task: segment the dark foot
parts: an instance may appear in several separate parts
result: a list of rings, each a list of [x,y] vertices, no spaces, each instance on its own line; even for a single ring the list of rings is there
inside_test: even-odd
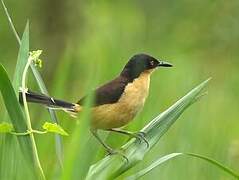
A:
[[[119,150],[109,149],[107,149],[107,153],[109,153],[106,155],[117,155],[117,154],[121,156],[125,159],[127,163],[129,162],[128,158]]]
[[[144,141],[146,144],[148,149],[150,146],[148,140],[144,137],[147,135],[143,132],[137,132],[133,134],[132,133],[133,137],[137,138],[140,142]]]

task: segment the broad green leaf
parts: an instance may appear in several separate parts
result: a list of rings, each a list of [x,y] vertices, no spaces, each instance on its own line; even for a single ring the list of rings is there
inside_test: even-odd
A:
[[[3,122],[4,123],[0,123],[0,133],[8,133],[12,132],[14,128],[13,129],[13,125],[9,123]]]
[[[119,176],[139,162],[143,159],[146,154],[159,140],[168,130],[185,110],[191,105],[198,100],[203,90],[210,79],[208,79],[196,87],[192,90],[186,95],[165,111],[160,114],[141,130],[141,131],[145,133],[145,137],[148,141],[150,145],[150,148],[147,148],[145,143],[143,141],[141,142],[137,139],[133,139],[123,146],[122,149],[129,161],[128,164],[120,155],[116,155],[106,156],[105,158],[93,165],[91,167],[86,178],[87,179],[109,179],[114,178]]]
[[[161,157],[150,165],[144,169],[131,176],[126,178],[126,180],[135,180],[140,178],[147,174],[157,167],[172,159],[173,159],[179,156],[186,156],[195,157],[205,161],[215,166],[231,175],[236,178],[239,179],[239,175],[232,170],[226,167],[220,163],[210,158],[200,155],[192,153],[174,153],[166,155],[162,157]]]
[[[55,123],[53,123],[45,122],[43,126],[41,127],[44,129],[48,132],[56,133],[64,136],[68,136],[68,134],[62,127]]]

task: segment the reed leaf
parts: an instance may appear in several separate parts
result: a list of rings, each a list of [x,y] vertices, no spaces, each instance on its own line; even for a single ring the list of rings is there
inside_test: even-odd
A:
[[[12,85],[4,68],[1,65],[1,80],[0,78],[1,84],[1,91],[4,101],[6,107],[11,121],[16,132],[21,132],[20,133],[28,131],[26,117],[22,110],[22,109],[18,101],[18,93],[21,86],[23,74],[25,68],[28,61],[29,51],[29,23],[27,22],[25,30],[20,44],[17,62],[13,81],[13,85]],[[30,170],[34,176],[39,178],[44,179],[44,176],[42,172],[41,165],[39,165],[35,142],[32,134],[24,136],[18,136],[18,140],[20,145],[20,148],[27,163],[30,164]]]
[[[145,137],[148,141],[150,146],[148,149],[146,145],[143,141],[141,142],[137,139],[132,139],[121,148],[124,153],[129,161],[127,162],[119,155],[111,155],[106,157],[95,164],[91,166],[86,179],[112,179],[118,177],[126,171],[134,166],[142,160],[146,154],[159,140],[168,130],[185,110],[191,105],[199,99],[200,95],[210,79],[208,79],[196,87],[192,90],[186,95],[165,111],[160,114],[140,131],[145,133]]]
[[[29,22],[27,22],[22,38],[20,47],[19,48],[18,56],[13,79],[13,86],[15,90],[17,97],[18,97],[19,92],[19,88],[21,85],[22,79],[22,75],[25,67],[27,63],[27,61],[29,54]]]
[[[17,143],[17,138],[11,135],[9,135],[5,134],[4,136],[3,134],[3,141],[4,139],[1,149],[2,149],[1,160],[1,169],[0,178],[4,179],[8,178],[9,179],[14,178],[15,174],[19,173],[18,168],[20,164],[23,166],[23,164],[19,162],[21,162],[23,157],[19,157],[18,154],[20,154],[20,150]],[[23,35],[22,39],[24,46],[20,46],[18,55],[17,64],[15,68],[15,71],[13,79],[13,86],[17,97],[18,97],[18,93],[19,87],[21,83],[23,70],[26,64],[28,56],[29,46],[29,26],[27,22]],[[7,122],[10,122],[10,120],[6,113],[5,112],[3,120]],[[5,5],[2,0],[2,4],[6,12],[7,13],[8,13]],[[10,19],[10,16],[8,16],[8,19]],[[5,167],[5,170],[2,168]]]
[[[25,118],[25,116],[19,103],[13,87],[10,81],[6,71],[2,65],[0,65],[0,88],[3,99],[11,121],[16,132],[26,132],[27,130],[27,126]],[[17,138],[23,155],[29,166],[30,171],[37,177],[39,175],[39,171],[38,167],[35,162],[34,147],[30,138],[29,135],[25,135],[27,136],[18,136]]]
[[[170,160],[175,158],[179,156],[185,156],[194,157],[205,161],[215,166],[229,174],[234,177],[238,179],[239,179],[239,175],[235,172],[229,168],[218,162],[213,159],[200,155],[192,153],[173,153],[166,155],[162,157],[161,157],[150,165],[144,169],[131,176],[126,178],[126,180],[135,180],[140,178],[149,173],[157,167],[165,163]]]
[[[29,31],[29,24],[27,21],[27,25],[24,32],[22,40],[21,40],[13,23],[11,17],[3,0],[1,0],[2,5],[4,9],[4,11],[8,19],[8,21],[14,35],[15,36],[20,48],[19,55],[18,53],[18,58],[15,75],[14,76],[13,85],[14,83],[14,87],[16,90],[19,86],[18,87],[21,77],[22,73],[20,74],[19,72],[23,72],[22,68],[26,66],[24,66],[24,62],[26,65],[26,62],[22,61],[23,59],[27,60],[27,57],[25,57],[25,53],[23,52],[27,52],[27,56],[28,56],[29,48],[29,42],[28,45],[28,50],[25,42],[27,40],[25,32]],[[38,85],[39,88],[43,94],[49,95],[48,91],[42,78],[39,72],[33,64],[31,64],[31,68]],[[59,163],[59,164],[62,168],[63,154],[63,146],[61,136],[56,134],[55,136],[56,142],[56,152]],[[55,111],[51,109],[48,109],[48,111],[50,115],[52,121],[59,124]],[[21,46],[22,42],[23,44],[24,42],[25,46]],[[20,56],[24,56],[24,58],[22,57]]]

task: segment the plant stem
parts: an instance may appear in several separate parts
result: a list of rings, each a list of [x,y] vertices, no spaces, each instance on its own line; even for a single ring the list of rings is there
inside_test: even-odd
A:
[[[32,134],[30,133],[42,134],[46,134],[47,132],[48,131],[43,131],[35,130],[29,131],[29,130],[25,132],[10,132],[10,134],[18,136],[22,136]]]
[[[22,81],[22,94],[23,102],[26,118],[28,131],[32,132],[33,131],[31,126],[31,122],[30,118],[29,111],[26,99],[26,89],[27,91],[26,84],[26,77],[28,69],[32,61],[33,60],[31,56],[29,56],[28,60],[23,72]],[[41,178],[45,180],[45,176],[42,168],[40,162],[38,155],[37,149],[33,133],[30,133],[29,135],[33,145],[33,153],[35,161],[35,164],[39,170],[41,175]]]
[[[48,132],[46,131],[42,131],[36,130],[32,130],[32,133],[41,134],[46,134]]]

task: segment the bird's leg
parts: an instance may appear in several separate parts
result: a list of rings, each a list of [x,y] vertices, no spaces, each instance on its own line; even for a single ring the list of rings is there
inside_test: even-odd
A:
[[[140,140],[141,142],[142,140],[147,144],[147,148],[149,148],[149,143],[145,137],[145,133],[143,132],[132,132],[120,129],[107,129],[107,131],[115,132],[130,136],[131,138],[135,138]]]
[[[103,144],[103,146],[110,155],[110,151],[111,152],[114,150],[105,143],[103,141],[99,136],[97,133],[97,130],[91,129],[91,132],[94,136],[100,143],[102,146]]]
[[[109,146],[101,139],[97,133],[97,130],[93,129],[91,129],[91,132],[93,135],[100,143],[105,149],[108,153],[109,155],[118,154],[122,156],[127,162],[129,161],[127,157],[121,152],[113,149]]]

